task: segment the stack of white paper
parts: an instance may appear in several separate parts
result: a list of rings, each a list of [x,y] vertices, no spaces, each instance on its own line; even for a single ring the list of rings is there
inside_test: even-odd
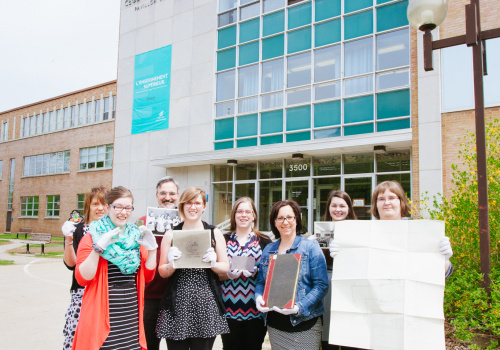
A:
[[[345,221],[335,223],[335,240],[340,246],[340,251],[334,260],[332,276],[332,293],[330,335],[329,343],[368,349],[399,350],[445,349],[443,301],[445,278],[445,257],[439,253],[440,240],[444,237],[445,227],[444,222],[427,220],[369,221]]]

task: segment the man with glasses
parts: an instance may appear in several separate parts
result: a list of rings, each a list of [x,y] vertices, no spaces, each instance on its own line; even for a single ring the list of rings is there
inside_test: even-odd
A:
[[[159,350],[160,339],[156,337],[156,324],[158,317],[160,302],[167,283],[167,279],[162,278],[157,271],[152,282],[146,284],[145,289],[144,311],[143,315],[145,335],[146,335],[147,347],[150,350]],[[156,197],[159,208],[176,209],[179,197],[179,185],[172,176],[166,176],[159,180],[156,187]],[[156,235],[156,240],[159,248],[160,248],[163,237]],[[157,267],[159,264],[161,250],[157,249]],[[146,223],[146,215],[139,219]]]

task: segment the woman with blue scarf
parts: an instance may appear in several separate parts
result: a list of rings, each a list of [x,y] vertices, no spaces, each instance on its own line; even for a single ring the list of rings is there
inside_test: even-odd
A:
[[[106,198],[110,208],[108,214],[90,225],[89,232],[81,241],[78,249],[75,275],[79,284],[86,287],[83,297],[80,318],[76,331],[72,350],[117,349],[142,350],[147,348],[142,320],[144,300],[144,284],[152,280],[155,272],[157,244],[153,233],[144,226],[138,227],[128,221],[133,210],[133,197],[129,189],[119,186],[110,190]]]

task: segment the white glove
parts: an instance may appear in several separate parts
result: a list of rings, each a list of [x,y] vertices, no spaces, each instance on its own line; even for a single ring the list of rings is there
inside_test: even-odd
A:
[[[171,246],[168,253],[168,261],[173,264],[174,260],[179,259],[182,255],[181,251],[176,247],[175,246]]]
[[[146,226],[140,226],[139,228],[141,232],[141,234],[137,242],[145,247],[148,251],[153,250],[158,248],[158,243],[157,245],[156,239],[151,230],[147,229]]]
[[[307,237],[307,239],[313,241],[317,241],[317,236],[313,234],[311,234],[311,235]]]
[[[213,247],[210,247],[206,252],[202,259],[203,262],[210,262],[212,268],[213,267],[214,267],[216,263],[217,259],[217,255],[215,252]]]
[[[446,236],[441,240],[440,245],[440,253],[444,255],[447,258],[445,259],[450,259],[453,254],[452,248],[450,242],[449,237]]]
[[[61,229],[64,236],[73,237],[73,233],[75,232],[77,223],[75,223],[71,221],[66,221],[63,225]]]
[[[257,270],[254,266],[254,271],[243,270],[241,271],[243,275],[247,278],[251,277],[255,275],[257,271]]]
[[[270,308],[263,306],[265,303],[261,295],[257,295],[256,300],[256,306],[259,311],[265,313],[271,310],[270,309]]]
[[[121,228],[118,227],[104,234],[99,240],[96,244],[104,250],[106,250],[109,245],[114,243],[117,241],[118,237],[114,238],[113,237],[117,235],[121,232]]]
[[[299,311],[299,309],[297,305],[295,305],[294,308],[290,309],[281,309],[275,306],[270,310],[275,311],[279,313],[284,315],[288,315],[297,314]]]
[[[339,244],[334,241],[336,240],[332,240],[329,244],[330,257],[331,256],[333,258],[337,255],[340,250]]]
[[[242,273],[242,270],[235,269],[233,270],[229,270],[227,273],[227,277],[232,280],[236,279],[240,277]]]

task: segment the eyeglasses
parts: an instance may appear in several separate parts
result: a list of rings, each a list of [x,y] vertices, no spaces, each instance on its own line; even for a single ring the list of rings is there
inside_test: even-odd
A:
[[[184,206],[188,208],[193,207],[191,206],[202,207],[203,205],[203,203],[201,202],[188,202],[184,203]]]
[[[383,197],[378,197],[377,200],[378,203],[385,203],[388,199],[388,201],[393,202],[400,199],[398,198],[400,197],[395,196],[391,196],[387,198]]]
[[[250,210],[245,210],[239,209],[235,211],[236,214],[241,215],[245,214],[246,215],[250,215],[254,212]]]
[[[173,197],[179,194],[175,192],[168,192],[160,191],[162,192],[158,192],[158,195],[163,197],[169,195],[171,197]]]
[[[134,208],[133,206],[128,207],[124,207],[120,205],[116,205],[110,204],[110,206],[118,212],[120,212],[124,210],[127,212],[131,212],[135,209]]]
[[[291,222],[295,220],[295,217],[293,216],[288,216],[284,217],[278,217],[274,220],[277,222],[284,223],[286,219],[287,222]]]

